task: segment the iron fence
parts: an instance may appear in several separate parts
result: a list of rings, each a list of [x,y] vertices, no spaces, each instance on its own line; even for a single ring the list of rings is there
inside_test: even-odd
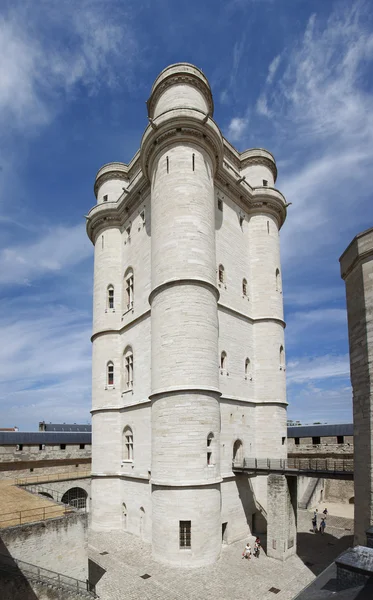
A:
[[[239,460],[235,459],[232,464],[232,468],[242,468],[250,470],[266,470],[271,471],[288,470],[324,472],[338,473],[342,472],[349,473],[353,473],[353,459],[317,458],[287,458],[281,459],[259,458],[245,458]]]

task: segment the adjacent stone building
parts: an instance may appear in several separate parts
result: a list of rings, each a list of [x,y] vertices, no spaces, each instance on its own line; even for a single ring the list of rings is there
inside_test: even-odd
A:
[[[94,188],[98,204],[87,215],[87,232],[94,246],[92,450],[92,528],[97,531],[124,529],[151,542],[155,559],[175,564],[193,566],[213,563],[220,556],[222,542],[231,543],[261,528],[267,506],[267,478],[232,474],[232,462],[247,457],[286,458],[286,397],[283,304],[281,281],[279,231],[286,217],[286,200],[275,187],[277,172],[274,157],[264,149],[252,149],[239,153],[223,136],[213,118],[214,107],[210,86],[203,72],[191,64],[181,63],[167,67],[156,79],[147,104],[149,121],[139,150],[128,165],[120,162],[107,164],[98,171]],[[268,526],[270,553],[281,558],[294,552],[294,516],[290,496],[294,494],[294,485],[289,486],[284,475],[272,477],[277,516]],[[289,526],[288,511],[293,515]]]
[[[345,282],[346,288],[350,357],[351,380],[353,391],[354,449],[355,522],[355,544],[366,544],[366,532],[373,524],[373,412],[372,391],[373,369],[373,227],[357,235],[350,244],[340,258],[341,275]]]

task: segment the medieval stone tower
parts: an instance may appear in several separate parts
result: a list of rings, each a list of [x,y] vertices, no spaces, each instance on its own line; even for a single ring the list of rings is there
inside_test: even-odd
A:
[[[126,530],[151,542],[155,559],[191,567],[212,563],[219,557],[222,544],[242,539],[250,530],[261,531],[267,506],[267,478],[233,474],[232,462],[244,458],[286,458],[286,403],[283,306],[278,232],[286,217],[285,197],[274,187],[277,172],[274,157],[264,149],[251,149],[240,154],[222,135],[213,118],[213,100],[207,77],[193,65],[181,63],[167,67],[156,79],[147,104],[149,124],[144,133],[139,151],[129,164],[111,162],[100,169],[95,180],[96,205],[87,216],[87,232],[95,248],[93,328],[92,485],[91,527],[95,530]],[[290,537],[280,517],[276,518],[282,529],[277,539]],[[285,512],[288,496],[277,487]],[[281,513],[281,500],[276,499],[276,509]]]

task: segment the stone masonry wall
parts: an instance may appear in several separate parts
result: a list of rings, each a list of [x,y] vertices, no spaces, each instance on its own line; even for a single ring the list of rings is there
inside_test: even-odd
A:
[[[87,524],[88,516],[84,513],[72,513],[67,516],[26,525],[6,528],[0,530],[0,547],[3,554],[8,553],[15,558],[72,577],[82,580],[86,580],[88,571],[87,544]]]

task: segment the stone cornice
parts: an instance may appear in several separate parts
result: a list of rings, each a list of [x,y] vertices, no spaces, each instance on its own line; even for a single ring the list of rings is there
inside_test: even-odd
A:
[[[158,153],[171,144],[175,142],[180,144],[189,142],[197,143],[209,154],[213,164],[214,173],[221,163],[223,159],[223,146],[221,133],[215,122],[200,111],[193,108],[178,108],[166,112],[159,115],[145,131],[141,143],[141,162],[143,173],[151,180],[151,175],[152,165]]]
[[[143,136],[141,152],[137,153],[129,166],[122,163],[110,163],[98,171],[95,186],[99,186],[103,180],[117,176],[128,180],[128,185],[118,201],[96,205],[87,215],[87,233],[93,244],[101,232],[108,227],[123,227],[135,208],[150,192],[150,183],[144,175],[158,150],[175,140],[179,142],[197,140],[209,153],[217,168],[215,175],[215,185],[219,186],[223,192],[230,196],[247,214],[264,213],[274,216],[280,229],[286,218],[286,199],[277,189],[270,187],[260,187],[252,188],[248,182],[240,178],[241,160],[239,156],[243,156],[243,161],[268,161],[272,169],[276,168],[269,152],[259,149],[248,150],[240,155],[221,135],[214,121],[210,118],[204,123],[204,116],[200,111],[192,109],[171,110],[172,118],[166,112],[156,119],[157,128],[148,127]]]
[[[149,296],[149,304],[151,305],[154,298],[158,294],[166,289],[180,285],[195,285],[204,287],[210,290],[215,296],[218,301],[220,294],[215,282],[213,283],[207,280],[199,278],[175,278],[170,280],[169,280],[162,283],[152,290]]]
[[[90,339],[92,343],[96,338],[106,334],[110,335],[113,334],[121,334],[130,329],[137,324],[145,319],[150,317],[151,312],[150,308],[132,319],[129,322],[117,329],[110,329],[102,330],[94,332]]]

